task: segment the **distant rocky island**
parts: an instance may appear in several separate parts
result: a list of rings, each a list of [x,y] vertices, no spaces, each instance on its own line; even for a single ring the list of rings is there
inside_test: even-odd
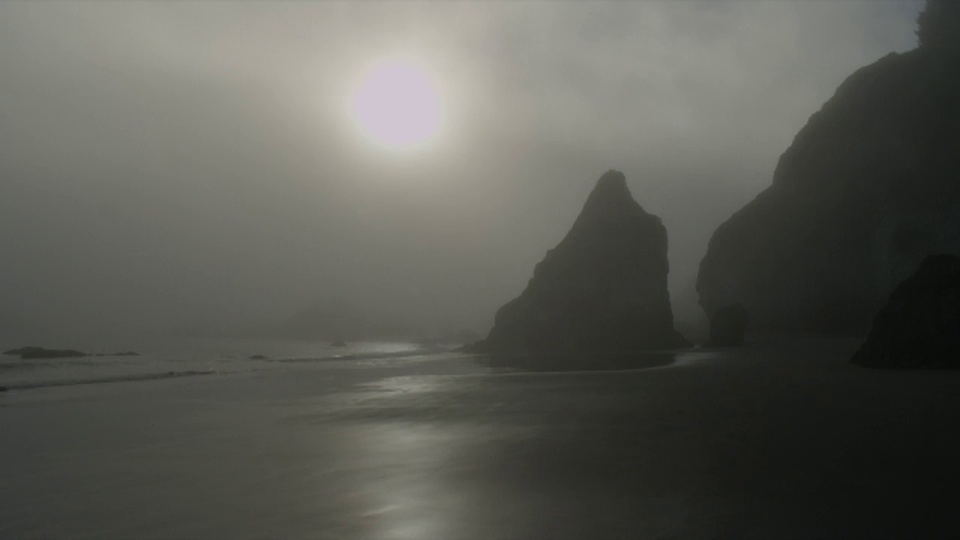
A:
[[[487,338],[471,346],[466,350],[503,353],[566,351],[612,352],[665,349],[685,346],[689,343],[675,330],[667,285],[668,264],[666,231],[659,218],[644,211],[631,195],[622,172],[611,170],[600,178],[569,233],[535,268],[533,276],[520,296],[501,307],[496,314],[494,326]]]
[[[721,308],[740,303],[748,313],[752,331],[767,334],[819,333],[863,336],[894,288],[917,270],[924,258],[935,253],[960,254],[960,11],[958,2],[930,2],[919,22],[920,48],[903,54],[891,54],[851,75],[819,112],[814,114],[779,160],[771,186],[720,226],[713,236],[700,267],[697,287],[702,307],[711,318]]]
[[[42,359],[65,358],[79,358],[93,356],[99,357],[112,356],[139,356],[139,353],[132,351],[126,351],[111,353],[87,353],[71,349],[51,349],[35,346],[26,346],[21,348],[4,351],[3,354],[9,356],[18,356],[22,359]]]

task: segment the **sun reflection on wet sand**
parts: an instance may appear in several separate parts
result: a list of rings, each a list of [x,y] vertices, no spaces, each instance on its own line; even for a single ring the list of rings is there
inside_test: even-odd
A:
[[[448,524],[456,521],[456,509],[448,503],[454,494],[447,492],[448,486],[437,477],[452,453],[451,442],[468,437],[462,428],[440,427],[417,422],[379,422],[365,425],[353,435],[354,459],[360,463],[360,469],[355,471],[360,496],[351,497],[354,517],[362,523],[370,538],[399,540],[404,539],[449,538]]]

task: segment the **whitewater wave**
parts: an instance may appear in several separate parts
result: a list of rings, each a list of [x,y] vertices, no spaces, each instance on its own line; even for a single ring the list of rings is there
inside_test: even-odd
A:
[[[54,387],[126,382],[157,380],[184,377],[223,374],[216,371],[172,371],[165,373],[157,373],[134,375],[129,375],[83,379],[53,380],[28,383],[13,384],[3,387],[9,390],[24,390]]]
[[[0,387],[9,390],[28,390],[54,387],[156,380],[219,374],[226,375],[271,370],[292,369],[295,364],[322,369],[327,366],[365,367],[371,363],[429,355],[445,352],[447,348],[405,343],[357,343],[345,348],[312,350],[283,350],[278,352],[294,353],[290,356],[274,357],[254,355],[241,355],[237,351],[221,352],[196,351],[191,353],[156,355],[146,354],[136,357],[88,357],[73,359],[45,359],[25,360],[9,357],[0,357]],[[249,345],[247,350],[259,350]]]

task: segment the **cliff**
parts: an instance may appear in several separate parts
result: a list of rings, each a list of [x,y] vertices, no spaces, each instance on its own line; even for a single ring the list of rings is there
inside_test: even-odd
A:
[[[779,160],[772,185],[717,229],[700,267],[697,287],[701,305],[710,317],[718,308],[740,302],[747,310],[753,330],[763,333],[800,333],[865,334],[874,316],[896,285],[913,273],[927,254],[960,252],[960,58],[957,49],[928,47],[901,54],[889,55],[851,75],[819,112],[815,113]]]

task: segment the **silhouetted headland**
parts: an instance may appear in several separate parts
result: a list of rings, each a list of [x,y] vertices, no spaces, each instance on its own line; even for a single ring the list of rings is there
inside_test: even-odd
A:
[[[742,303],[750,315],[751,329],[761,333],[824,333],[862,336],[894,287],[915,271],[925,256],[936,253],[960,254],[960,134],[960,58],[957,8],[953,2],[932,2],[946,19],[947,33],[920,17],[921,47],[903,54],[891,54],[851,75],[819,112],[814,114],[780,159],[770,186],[718,228],[701,263],[697,286],[701,304],[708,314],[733,303]]]
[[[644,211],[631,195],[622,172],[610,170],[601,177],[568,234],[536,267],[532,278],[520,296],[501,307],[496,314],[494,327],[486,339],[468,348],[473,351],[505,353],[515,352],[581,351],[598,352],[652,350],[680,347],[689,344],[674,328],[667,283],[668,268],[666,231],[659,218]]]

